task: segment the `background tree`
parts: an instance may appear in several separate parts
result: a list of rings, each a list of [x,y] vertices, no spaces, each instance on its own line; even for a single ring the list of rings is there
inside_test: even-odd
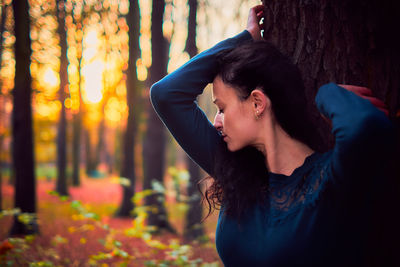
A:
[[[4,0],[0,2],[1,13],[0,24],[0,69],[1,67],[2,60],[3,42],[3,35],[5,28],[6,9],[7,7]],[[3,107],[3,106],[1,102],[0,103],[0,151],[2,151],[3,145],[3,134],[2,127],[1,122],[2,124],[2,117],[6,114],[2,111]],[[0,212],[2,209],[2,163],[3,165],[2,159],[0,154]],[[0,82],[0,99],[2,96],[2,87]]]
[[[144,138],[143,147],[144,175],[144,189],[151,189],[154,181],[163,184],[163,180],[165,165],[165,154],[166,138],[164,126],[149,103],[148,102],[147,111],[148,116],[147,123],[147,130]],[[164,77],[167,73],[169,42],[163,37],[163,19],[165,4],[165,0],[154,0],[152,3],[151,28],[151,41],[152,63],[149,73],[148,83],[151,85]],[[147,221],[149,225],[156,226],[158,230],[166,230],[174,232],[168,221],[167,214],[164,204],[165,196],[160,192],[146,198],[146,205],[153,206],[157,209],[149,212]]]
[[[127,17],[127,21],[129,29],[129,56],[127,74],[127,97],[128,113],[127,124],[124,136],[123,154],[122,158],[121,175],[123,177],[129,179],[129,185],[123,186],[123,197],[121,205],[117,213],[117,216],[122,216],[126,217],[131,215],[130,213],[134,207],[132,200],[135,190],[135,172],[134,165],[135,167],[134,147],[137,134],[137,125],[136,116],[140,113],[137,109],[138,105],[134,104],[138,102],[140,84],[137,77],[136,62],[140,55],[139,44],[140,22],[140,15],[138,1],[136,0],[130,0],[129,11]]]
[[[15,216],[13,225],[10,234],[13,235],[23,235],[38,232],[38,229],[35,215],[36,211],[36,190],[34,167],[33,133],[32,124],[32,118],[31,95],[32,91],[30,69],[31,43],[29,31],[30,27],[29,6],[27,0],[12,1],[15,24],[15,58],[16,62],[15,69],[15,86],[13,92],[12,134],[13,138],[12,146],[13,154],[13,164],[15,175],[15,207],[20,209],[22,213],[28,213],[33,215],[29,224],[24,224],[18,220],[18,215]]]
[[[67,70],[68,66],[67,55],[67,39],[65,27],[65,8],[63,0],[57,0],[56,10],[57,12],[58,26],[59,42],[61,50],[60,57],[60,66],[59,75],[60,79],[59,98],[61,105],[60,115],[58,125],[57,148],[57,179],[56,190],[59,194],[64,196],[68,195],[67,183],[66,170],[67,159],[66,142],[66,129],[67,123],[66,119],[65,100],[66,96],[65,92],[68,87],[68,75]]]
[[[186,159],[190,176],[190,179],[187,187],[187,191],[189,198],[189,207],[188,211],[186,215],[186,222],[185,226],[184,235],[185,239],[189,240],[193,240],[203,235],[204,235],[204,228],[201,223],[202,215],[201,195],[197,188],[197,185],[200,180],[200,167],[187,156]],[[196,44],[196,30],[197,22],[196,24],[197,10],[197,0],[189,0],[188,34],[186,42],[185,50],[191,58],[195,56],[198,52]]]
[[[1,0],[3,1],[0,1],[1,14],[0,15],[1,16],[0,21],[0,31],[1,35],[0,36],[0,55],[2,55],[3,47],[3,34],[5,30],[5,26],[6,16],[7,5],[5,2],[5,0]],[[2,60],[2,56],[0,56],[0,64]],[[1,67],[1,63],[0,65]]]
[[[82,78],[81,71],[82,64],[83,34],[83,21],[82,16],[83,10],[82,6],[78,7],[76,2],[75,2],[72,10],[73,14],[72,16],[74,24],[76,28],[75,40],[75,44],[77,48],[77,53],[76,57],[77,63],[77,91],[72,101],[76,103],[75,106],[75,110],[73,107],[73,116],[72,129],[73,133],[72,142],[72,186],[80,186],[80,170],[81,152],[82,120],[82,113],[84,109],[82,107],[83,103],[81,95],[81,82]]]

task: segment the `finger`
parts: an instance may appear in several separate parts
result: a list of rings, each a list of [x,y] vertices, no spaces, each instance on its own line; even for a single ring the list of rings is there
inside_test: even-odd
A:
[[[360,97],[361,97],[371,102],[376,108],[385,113],[386,117],[387,116],[389,115],[389,111],[387,105],[382,101],[381,100],[374,97],[365,96],[361,95]]]
[[[389,116],[389,111],[387,109],[381,108],[377,108],[381,111],[384,112],[386,116]]]
[[[264,6],[260,5],[258,6],[256,6],[252,8],[250,8],[249,13],[249,17],[254,17],[252,16],[258,17],[259,12],[260,13],[263,13],[264,11]]]
[[[342,87],[359,95],[373,95],[371,90],[365,87],[354,86],[350,85],[342,85]]]
[[[265,7],[264,5],[257,5],[251,8],[251,10],[253,10],[256,14],[261,11],[264,11]]]
[[[361,96],[361,97],[370,101],[374,106],[382,108],[387,108],[386,104],[384,102],[377,98],[373,97],[365,96]]]
[[[344,88],[345,89],[353,92],[359,95],[366,95],[371,96],[373,95],[371,90],[369,88],[357,86],[351,85],[347,85],[339,84],[339,86]]]

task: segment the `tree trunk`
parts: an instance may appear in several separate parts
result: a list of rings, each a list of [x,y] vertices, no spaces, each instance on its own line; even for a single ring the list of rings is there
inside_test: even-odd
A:
[[[200,179],[200,167],[187,156],[186,155],[187,162],[190,178],[187,189],[189,200],[188,205],[190,206],[186,215],[186,223],[185,225],[184,236],[187,241],[194,240],[204,235],[204,228],[202,224],[201,225],[202,214],[201,195],[197,188],[197,185]],[[196,27],[197,5],[197,0],[189,0],[188,34],[186,42],[185,52],[186,50],[192,59],[198,52],[196,44]]]
[[[186,42],[185,51],[189,54],[190,58],[194,57],[198,52],[197,46],[196,43],[196,34],[197,24],[196,20],[197,16],[197,11],[198,1],[196,0],[189,0],[189,7],[188,28],[188,34]]]
[[[201,223],[203,211],[201,201],[201,196],[199,191],[197,187],[198,181],[200,180],[200,176],[201,172],[199,166],[188,157],[187,160],[188,164],[188,168],[190,175],[190,179],[187,191],[189,198],[188,205],[190,206],[186,215],[186,222],[185,226],[184,235],[185,240],[190,241],[197,239],[204,235],[205,233],[203,224]]]
[[[129,58],[127,74],[127,97],[128,113],[127,124],[124,137],[123,153],[122,158],[121,177],[129,179],[130,185],[123,186],[123,197],[121,205],[116,216],[125,217],[131,216],[131,212],[134,207],[132,200],[132,198],[135,192],[135,170],[134,168],[135,164],[134,151],[135,139],[137,136],[137,124],[136,117],[139,113],[138,106],[134,104],[139,96],[139,82],[137,78],[136,65],[136,60],[140,57],[139,46],[140,20],[140,16],[138,0],[130,0],[129,12],[127,17],[127,21],[129,28]]]
[[[104,145],[104,141],[105,123],[105,117],[103,112],[103,115],[99,124],[99,127],[97,132],[98,134],[98,138],[97,143],[95,148],[95,152],[93,160],[93,165],[96,170],[101,162],[101,155],[104,149],[105,149]]]
[[[122,165],[122,153],[123,155],[122,149],[123,143],[122,145],[123,134],[124,134],[123,130],[119,127],[115,129],[115,136],[114,141],[115,139],[113,150],[113,156],[114,154],[113,161],[114,171],[118,173],[120,173],[122,169],[121,167]]]
[[[79,109],[77,113],[73,115],[73,139],[72,156],[73,166],[72,181],[72,185],[75,186],[80,186],[80,155],[81,147],[80,149],[81,143],[81,123],[82,125],[80,112]]]
[[[3,41],[3,35],[5,27],[5,21],[7,5],[3,3],[5,2],[1,0],[1,11],[0,32],[0,67],[1,69],[2,61]],[[2,209],[2,169],[2,165],[1,156],[0,158],[0,212]],[[0,151],[2,151],[3,147],[3,136],[1,132],[0,134]],[[0,124],[3,114],[2,110],[3,108],[3,102],[2,104],[0,100]],[[2,94],[1,90],[2,88],[0,81],[0,98]]]
[[[63,0],[57,0],[57,10],[58,26],[58,30],[60,41],[61,52],[60,61],[60,77],[59,100],[61,104],[61,108],[58,128],[57,143],[57,179],[56,190],[60,195],[64,196],[68,195],[67,183],[66,170],[67,156],[66,149],[66,112],[64,103],[65,101],[65,91],[68,86],[68,76],[67,69],[68,65],[67,56],[67,42],[65,26],[65,9]]]
[[[80,186],[80,171],[81,149],[82,127],[82,112],[83,110],[82,105],[83,103],[81,93],[81,73],[82,57],[83,41],[83,37],[80,44],[78,48],[78,88],[78,96],[77,101],[79,101],[78,106],[79,107],[73,117],[73,146],[72,150],[73,156],[72,154],[73,160],[72,158],[73,164],[73,171],[72,182],[74,186]]]
[[[0,157],[0,211],[2,211],[2,180],[3,182],[2,173],[2,162]],[[1,151],[3,144],[3,137],[0,133],[0,151]],[[1,111],[0,114],[1,116]]]
[[[33,131],[32,123],[31,88],[30,60],[31,52],[30,27],[29,6],[27,0],[12,1],[14,13],[15,29],[15,86],[13,92],[12,134],[13,138],[13,163],[15,174],[15,208],[19,208],[22,213],[28,213],[32,215],[31,219],[28,224],[23,223],[18,220],[18,215],[15,216],[13,225],[9,235],[23,235],[37,233],[38,229],[36,217],[36,188],[34,168]]]
[[[329,1],[303,0],[295,1],[266,1],[265,27],[264,38],[273,43],[283,52],[292,58],[303,74],[308,96],[313,99],[318,87],[328,82],[333,82],[366,86],[372,89],[375,95],[386,102],[390,109],[390,113],[393,117],[399,108],[400,100],[400,71],[398,46],[400,48],[400,42],[397,33],[397,16],[400,10],[399,5],[396,1],[360,0]]]
[[[85,151],[86,151],[85,155],[86,159],[85,161],[86,165],[86,174],[89,176],[91,176],[95,174],[95,169],[94,167],[92,146],[91,135],[90,129],[84,129],[85,141]]]
[[[149,103],[147,106],[148,115],[147,130],[144,140],[143,147],[144,169],[144,189],[152,189],[152,181],[163,183],[164,170],[165,166],[165,147],[166,139],[164,127],[162,123]],[[151,27],[152,37],[151,41],[152,45],[152,64],[150,68],[150,72],[149,83],[152,84],[164,77],[167,73],[168,53],[169,46],[168,42],[163,35],[162,27],[165,4],[165,0],[154,0],[152,3],[152,10]],[[152,206],[156,207],[156,211],[148,213],[148,225],[156,226],[158,230],[165,230],[175,232],[172,228],[168,221],[167,214],[164,203],[165,197],[162,193],[158,193],[146,198],[146,205]]]
[[[0,29],[0,55],[2,55],[3,50],[3,34],[5,29],[6,13],[7,15],[6,11],[8,7],[4,0],[3,0],[0,2],[1,8],[1,12]],[[0,64],[2,60],[2,56],[0,58]],[[1,63],[0,66],[1,68]],[[0,93],[1,95],[1,90]]]

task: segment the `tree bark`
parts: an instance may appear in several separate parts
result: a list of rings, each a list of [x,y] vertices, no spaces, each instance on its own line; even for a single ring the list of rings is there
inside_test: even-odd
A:
[[[13,163],[15,174],[15,208],[19,208],[22,213],[28,213],[33,216],[29,223],[25,224],[18,220],[18,215],[15,216],[13,225],[9,235],[23,235],[37,233],[38,229],[36,217],[36,188],[34,168],[33,129],[32,125],[31,86],[30,61],[31,53],[30,27],[29,6],[27,0],[12,1],[14,14],[15,28],[15,86],[13,92],[12,132],[13,142],[12,146],[13,152]]]
[[[0,2],[1,4],[1,12],[0,29],[0,55],[2,55],[3,49],[3,34],[5,29],[6,13],[7,15],[6,11],[8,7],[7,3],[6,5],[5,2],[4,0]],[[2,60],[2,56],[0,56],[0,68],[1,66]],[[1,90],[0,93],[1,95]]]
[[[197,46],[196,43],[196,38],[197,20],[196,22],[197,17],[197,13],[198,1],[196,0],[188,0],[189,4],[189,8],[188,27],[188,34],[185,47],[185,51],[189,54],[190,58],[194,57],[198,52]]]
[[[60,118],[58,124],[57,147],[57,179],[56,190],[60,195],[64,196],[68,195],[67,183],[66,170],[67,159],[66,144],[66,112],[64,103],[66,98],[65,91],[68,86],[68,76],[67,69],[68,65],[67,56],[67,42],[65,24],[65,9],[63,0],[57,0],[57,10],[58,26],[58,30],[60,41],[61,52],[60,61],[60,71],[59,73],[60,77],[59,100],[61,104]]]
[[[139,82],[137,78],[136,63],[137,59],[140,57],[139,44],[140,22],[140,14],[138,0],[130,0],[129,12],[127,18],[127,22],[129,29],[129,57],[127,75],[127,97],[128,113],[127,124],[124,137],[123,153],[122,158],[121,176],[129,179],[131,185],[123,186],[123,197],[121,205],[116,215],[120,217],[126,217],[131,216],[131,211],[135,208],[132,199],[135,192],[135,168],[134,170],[135,163],[134,150],[135,140],[137,136],[137,124],[136,117],[139,113],[138,106],[134,104],[139,96]]]
[[[81,150],[82,130],[82,114],[84,110],[82,106],[84,104],[82,100],[81,91],[81,83],[82,79],[81,74],[82,59],[83,41],[83,35],[82,33],[81,39],[77,39],[77,50],[78,56],[77,54],[78,68],[78,83],[77,81],[78,89],[78,97],[77,99],[79,108],[73,116],[73,135],[72,160],[73,164],[72,182],[73,186],[79,186],[81,182],[80,173]],[[74,22],[77,26],[77,29],[83,31],[83,27],[82,25],[83,17],[82,19],[83,14],[79,14],[81,15],[77,17],[73,16]]]
[[[2,0],[1,2],[1,12],[0,31],[0,69],[1,67],[2,61],[3,41],[3,35],[5,28],[5,21],[7,5]],[[3,164],[0,157],[0,212],[2,209],[2,180],[3,182],[2,175],[2,168]],[[0,132],[0,152],[3,148],[3,136]],[[4,106],[0,106],[0,124],[2,117],[3,113],[2,111],[3,107]],[[1,82],[0,85],[0,98],[2,94],[1,88],[2,90]],[[0,103],[0,105],[2,105],[2,103]]]
[[[2,164],[3,164],[0,158],[0,211],[2,211],[2,184],[3,180],[2,175]],[[3,137],[4,136],[0,135],[0,151],[1,151],[3,144]],[[1,115],[1,111],[0,113]]]
[[[164,170],[165,160],[164,156],[166,139],[164,127],[162,123],[148,101],[147,106],[148,117],[147,130],[143,145],[144,169],[144,182],[143,189],[152,189],[152,181],[163,183]],[[152,64],[150,68],[149,79],[149,83],[152,84],[164,77],[167,73],[168,54],[169,46],[168,42],[164,37],[162,27],[165,4],[165,0],[153,0],[152,7],[151,29],[152,37],[151,41],[152,45]],[[152,206],[156,207],[156,211],[148,213],[148,225],[156,226],[158,230],[165,230],[175,232],[172,228],[168,221],[167,214],[164,203],[165,199],[163,193],[158,193],[146,198],[146,205]]]
[[[77,113],[73,115],[73,135],[72,160],[73,166],[72,181],[72,185],[75,186],[80,186],[80,160],[81,156],[80,152],[81,150],[80,145],[81,147],[81,123],[82,125],[80,112],[79,109]]]
[[[90,129],[84,129],[85,145],[85,151],[86,151],[85,155],[86,161],[85,159],[86,170],[86,174],[89,176],[95,175],[95,169],[93,159],[93,148],[91,138],[91,134]]]
[[[190,241],[194,240],[199,238],[205,234],[204,227],[201,221],[203,212],[201,201],[201,196],[199,191],[197,185],[200,180],[201,171],[198,165],[194,162],[188,157],[187,160],[190,177],[189,183],[187,191],[189,198],[188,205],[190,206],[186,215],[186,222],[185,226],[184,235],[185,240]]]
[[[81,182],[80,181],[80,164],[81,156],[82,122],[82,109],[83,111],[82,105],[83,103],[81,93],[81,75],[82,57],[83,41],[83,37],[82,40],[77,40],[81,42],[78,48],[78,94],[79,96],[77,100],[79,101],[78,106],[79,107],[77,111],[73,116],[73,142],[72,155],[73,167],[72,182],[73,186],[79,186]]]
[[[93,160],[94,167],[96,170],[101,162],[101,156],[104,149],[105,149],[104,145],[104,141],[105,123],[105,117],[103,112],[103,117],[102,117],[100,122],[99,123],[99,127],[97,132],[98,136],[97,143],[95,148],[95,152]],[[102,110],[104,111],[104,107]],[[103,97],[104,99],[104,94]]]
[[[190,206],[186,215],[186,221],[184,233],[184,238],[189,241],[194,240],[204,235],[204,228],[202,224],[201,225],[202,214],[201,195],[197,188],[197,185],[200,180],[200,167],[187,156],[186,155],[186,160],[190,177],[187,189],[189,200],[188,205]],[[185,52],[186,50],[192,59],[198,52],[196,41],[196,30],[197,4],[198,6],[197,0],[189,0],[188,34],[186,42]]]
[[[292,58],[294,62],[302,72],[308,95],[312,100],[318,87],[328,82],[334,82],[344,84],[352,84],[366,86],[372,89],[375,95],[386,102],[389,107],[391,116],[394,116],[399,107],[400,101],[400,71],[398,46],[400,48],[400,42],[397,33],[397,15],[400,10],[399,5],[396,1],[360,0],[329,1],[325,0],[269,1],[264,1],[266,8],[264,38],[273,43],[283,52]]]

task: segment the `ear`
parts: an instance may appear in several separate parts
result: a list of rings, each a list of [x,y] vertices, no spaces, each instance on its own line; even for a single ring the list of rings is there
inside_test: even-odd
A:
[[[262,90],[260,89],[256,89],[252,91],[250,95],[254,112],[255,114],[260,115],[265,111],[268,110],[270,110],[271,104],[271,102],[268,96],[264,94]]]

